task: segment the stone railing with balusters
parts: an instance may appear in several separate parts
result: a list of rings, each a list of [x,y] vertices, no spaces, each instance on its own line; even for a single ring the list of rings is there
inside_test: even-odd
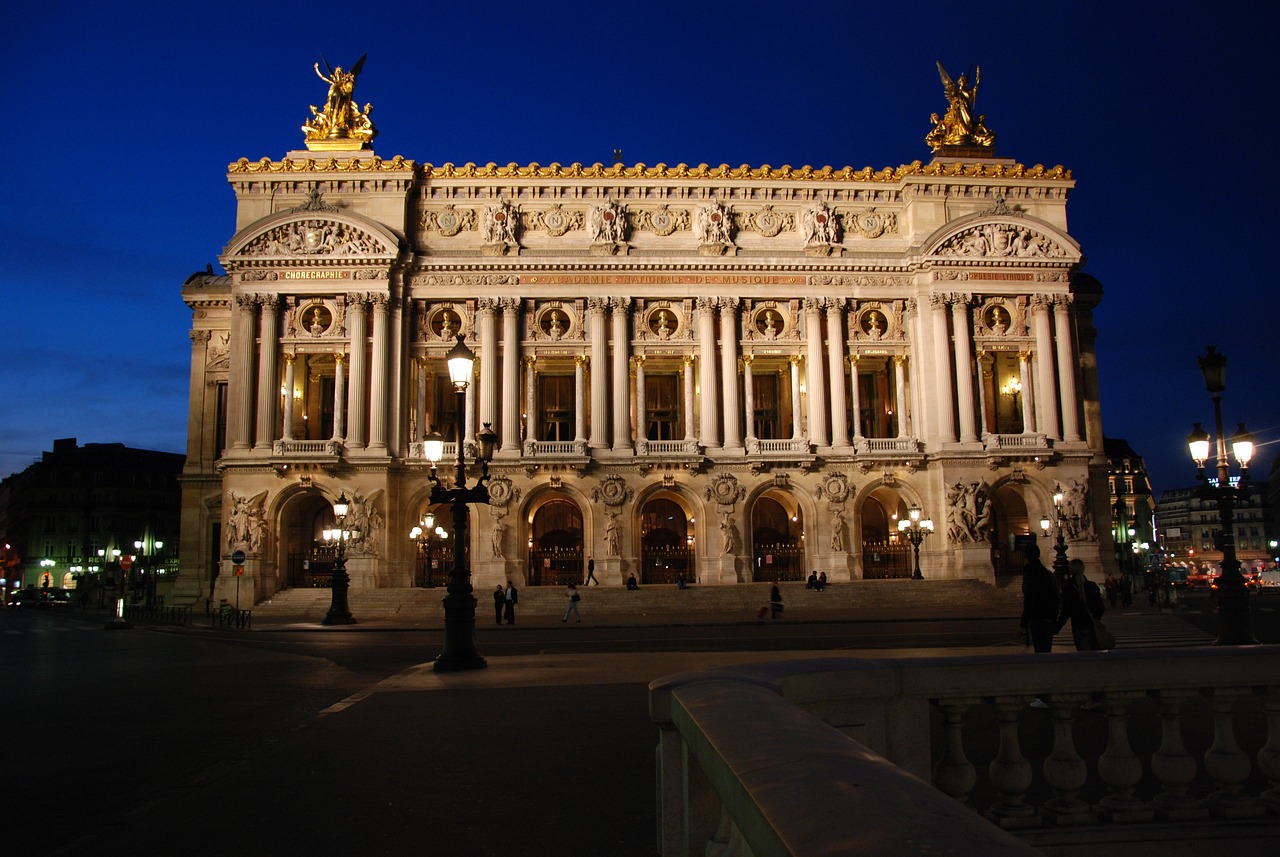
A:
[[[1039,434],[987,434],[984,440],[986,450],[1047,450],[1052,446],[1047,436]]]
[[[587,441],[549,441],[527,440],[524,445],[524,455],[539,457],[584,457],[588,454]]]
[[[295,457],[316,456],[339,457],[343,451],[341,442],[333,440],[281,440],[273,441],[273,457]]]
[[[409,443],[409,453],[407,461],[411,463],[416,462],[424,465],[428,464],[425,453],[425,443],[421,441],[415,441]],[[456,453],[457,445],[456,441],[444,442],[440,466],[456,461]],[[468,457],[474,457],[474,444],[468,441],[464,448],[464,455]]]
[[[861,454],[913,454],[920,452],[920,442],[914,438],[870,438],[862,437],[854,440],[853,444],[856,451]]]
[[[660,838],[663,857],[703,852],[710,845],[741,840],[752,854],[776,853],[768,843],[802,836],[818,812],[829,836],[840,842],[845,818],[872,819],[884,811],[883,783],[863,788],[870,779],[884,781],[883,763],[933,784],[937,795],[969,809],[971,821],[1008,831],[1038,848],[1088,842],[1090,856],[1131,854],[1133,843],[1199,839],[1244,855],[1256,841],[1270,849],[1280,834],[1280,646],[1091,653],[980,655],[937,658],[811,660],[709,670],[654,682],[650,689],[650,715],[660,728]],[[760,694],[762,687],[787,703],[769,716],[769,732],[779,746],[769,751],[776,758],[812,758],[819,722],[867,752],[819,783],[791,783],[792,798],[761,818],[757,810],[769,799],[769,778],[755,782],[759,761],[744,744],[741,758],[724,758],[728,735],[750,729],[739,694]],[[861,854],[921,853],[917,845],[955,821],[922,796],[907,819],[895,804],[892,826],[881,815],[874,848],[849,831]],[[703,764],[703,776],[690,776],[678,767],[691,756]],[[966,824],[959,838],[967,841],[981,832]],[[719,805],[720,818],[699,814],[707,805]],[[696,794],[700,783],[716,795]],[[826,795],[840,796],[826,811]],[[983,846],[953,853],[983,853]],[[1045,710],[1029,705],[1043,699]]]

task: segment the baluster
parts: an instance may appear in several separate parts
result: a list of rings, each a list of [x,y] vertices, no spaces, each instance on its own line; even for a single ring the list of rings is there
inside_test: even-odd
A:
[[[1181,723],[1181,705],[1194,694],[1190,690],[1166,689],[1153,692],[1159,702],[1162,727],[1161,745],[1151,758],[1151,769],[1163,790],[1151,801],[1159,818],[1169,820],[1201,819],[1208,817],[1208,811],[1201,800],[1187,793],[1195,777],[1197,767],[1195,758],[1184,748]]]
[[[1109,791],[1099,802],[1097,810],[1104,819],[1119,823],[1147,822],[1153,819],[1154,814],[1143,801],[1133,796],[1133,789],[1141,779],[1143,768],[1141,761],[1131,748],[1128,735],[1127,712],[1132,702],[1142,696],[1142,692],[1107,692],[1105,708],[1108,721],[1108,745],[1098,760],[1097,772]]]
[[[963,744],[963,718],[968,708],[977,703],[977,698],[956,698],[937,703],[945,718],[945,745],[942,755],[933,772],[933,780],[935,787],[962,803],[966,801],[976,783],[976,769],[967,757]]]
[[[1054,794],[1043,806],[1043,815],[1058,825],[1090,824],[1096,822],[1096,816],[1087,804],[1076,796],[1088,777],[1087,765],[1074,746],[1073,723],[1077,707],[1090,698],[1085,694],[1053,694],[1050,699],[1054,738],[1052,750],[1043,762],[1042,771]]]
[[[1265,689],[1265,708],[1268,727],[1268,741],[1258,752],[1257,760],[1259,768],[1268,778],[1270,787],[1261,796],[1261,801],[1268,809],[1272,815],[1280,815],[1280,686],[1272,686]]]
[[[1021,753],[1019,742],[1018,719],[1032,697],[1019,696],[1015,697],[998,697],[993,700],[999,722],[999,750],[989,766],[989,778],[1001,796],[986,812],[987,817],[996,824],[1005,829],[1037,827],[1041,824],[1033,807],[1025,802],[1025,794],[1032,781],[1032,766]]]
[[[1247,818],[1265,815],[1265,810],[1250,797],[1242,793],[1242,787],[1252,771],[1251,759],[1240,747],[1234,735],[1233,717],[1236,700],[1249,691],[1239,688],[1215,688],[1209,691],[1212,703],[1215,736],[1213,744],[1206,752],[1204,758],[1205,770],[1218,788],[1207,797],[1215,815],[1230,818]]]

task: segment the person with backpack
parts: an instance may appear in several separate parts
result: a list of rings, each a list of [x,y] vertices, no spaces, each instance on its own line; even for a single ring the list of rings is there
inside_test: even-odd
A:
[[[1078,651],[1097,651],[1102,649],[1095,630],[1095,620],[1101,618],[1105,610],[1105,603],[1097,583],[1087,579],[1084,573],[1085,566],[1082,560],[1071,560],[1069,564],[1069,577],[1062,590],[1061,610],[1056,627],[1060,631],[1070,620],[1074,642]]]

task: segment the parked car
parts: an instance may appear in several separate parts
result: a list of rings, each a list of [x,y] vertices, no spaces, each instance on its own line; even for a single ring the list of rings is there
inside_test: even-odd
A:
[[[11,609],[26,608],[36,607],[40,599],[40,591],[34,587],[26,587],[9,593],[6,606]]]
[[[71,606],[70,594],[68,590],[60,588],[49,588],[41,590],[41,598],[37,602],[36,606],[42,608],[66,608]]]

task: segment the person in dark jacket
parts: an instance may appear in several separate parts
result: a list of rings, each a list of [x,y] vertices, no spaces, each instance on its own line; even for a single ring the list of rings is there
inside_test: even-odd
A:
[[[783,610],[783,601],[779,586],[776,584],[772,586],[770,596],[770,606],[771,618],[776,620]]]
[[[502,625],[503,617],[506,599],[503,587],[500,585],[496,587],[493,597],[494,599],[495,619],[497,624]]]
[[[1059,613],[1059,595],[1056,583],[1051,573],[1040,560],[1040,552],[1037,545],[1031,544],[1025,548],[1026,563],[1024,568],[1022,582],[1023,604],[1020,627],[1036,653],[1050,653]]]
[[[1085,566],[1082,560],[1071,560],[1069,564],[1070,577],[1063,587],[1060,612],[1055,630],[1061,630],[1070,620],[1074,642],[1078,651],[1095,651],[1100,649],[1094,630],[1094,618],[1100,619],[1105,610],[1105,604],[1100,590],[1096,583],[1086,578],[1084,572]]]

